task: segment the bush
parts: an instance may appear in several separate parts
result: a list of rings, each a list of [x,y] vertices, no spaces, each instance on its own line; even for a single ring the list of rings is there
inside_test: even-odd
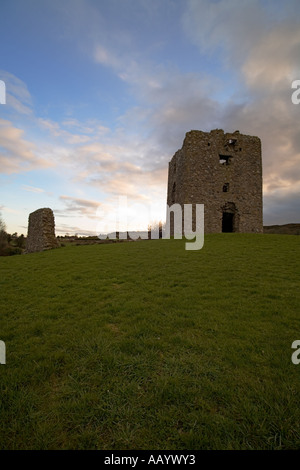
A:
[[[7,239],[7,235],[5,231],[4,230],[0,230],[0,256],[5,256],[5,254],[4,254],[7,248],[9,247]]]
[[[15,255],[19,255],[23,253],[23,252],[22,248],[18,247],[9,247],[9,253],[8,255],[10,256]]]
[[[16,246],[20,248],[25,248],[25,238],[23,234],[22,234],[17,238],[16,242]]]
[[[0,250],[0,256],[8,256],[19,255],[23,253],[23,251],[21,248],[13,246],[11,246],[7,244],[7,245]]]

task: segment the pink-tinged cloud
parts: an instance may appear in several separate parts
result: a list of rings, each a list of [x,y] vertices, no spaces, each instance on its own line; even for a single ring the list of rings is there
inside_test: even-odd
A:
[[[59,123],[41,118],[39,117],[38,122],[40,126],[50,132],[51,136],[55,138],[63,139],[65,143],[72,144],[81,144],[90,141],[91,137],[87,135],[81,134],[74,134],[61,128]]]
[[[61,210],[54,211],[59,214],[60,212],[65,213],[65,212],[75,214],[79,216],[87,216],[90,218],[96,217],[96,213],[97,209],[101,206],[101,202],[97,201],[90,200],[63,195],[61,195],[59,199],[66,204],[66,210],[60,211]]]
[[[52,165],[49,162],[37,155],[35,144],[24,139],[24,131],[14,126],[10,121],[6,120],[0,119],[0,164],[1,172],[7,174],[18,173],[48,167]]]

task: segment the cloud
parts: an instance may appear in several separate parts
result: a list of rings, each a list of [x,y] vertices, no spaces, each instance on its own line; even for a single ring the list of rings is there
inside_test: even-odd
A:
[[[187,8],[183,16],[183,26],[186,33],[191,40],[204,52],[227,52],[232,49],[236,43],[240,51],[239,57],[246,51],[252,41],[254,29],[256,35],[260,36],[265,26],[265,18],[259,0],[253,0],[250,2],[246,0],[223,0],[219,1],[203,0],[188,0],[187,4]]]
[[[118,68],[122,63],[122,62],[121,58],[116,56],[110,51],[106,48],[99,44],[98,43],[95,47],[94,54],[94,58],[96,62],[109,67]]]
[[[295,26],[299,21],[300,8],[298,0],[288,0],[284,4],[280,1],[267,2],[260,0],[220,0],[216,1],[206,0],[188,0],[187,7],[182,20],[183,27],[187,35],[202,51],[211,53],[216,52],[221,55],[228,65],[232,64],[236,65],[240,62],[245,62],[249,53],[256,47],[263,44],[266,38],[271,34],[287,26]]]
[[[26,185],[22,185],[22,189],[26,190],[25,191],[37,193],[41,193],[46,192],[43,189],[39,188]]]
[[[135,31],[123,30],[117,35],[118,18],[109,31],[105,23],[104,10],[97,10],[91,2],[76,1],[59,6],[69,17],[64,33],[69,39],[85,37],[79,47],[100,67],[107,67],[126,84],[135,104],[118,118],[115,131],[95,120],[82,121],[71,116],[58,122],[43,117],[35,118],[41,128],[52,138],[41,143],[38,152],[31,142],[25,141],[22,131],[7,133],[6,148],[0,157],[6,171],[23,171],[24,165],[33,168],[44,160],[38,158],[37,153],[56,163],[60,170],[68,165],[68,177],[75,183],[98,190],[103,201],[118,195],[127,195],[131,200],[148,201],[155,198],[165,202],[168,162],[182,143],[186,132],[192,129],[210,130],[216,128],[232,131],[239,129],[242,133],[257,135],[262,139],[266,214],[271,214],[270,201],[280,196],[295,210],[296,206],[293,202],[300,176],[300,139],[298,129],[300,107],[291,103],[291,80],[300,77],[298,54],[300,44],[299,1],[271,2],[256,0],[190,0],[180,3],[185,10],[181,24],[187,39],[197,46],[199,51],[199,63],[191,66],[189,71],[184,72],[169,61],[161,63],[149,59],[142,46],[135,41]],[[133,2],[125,2],[119,7],[128,16],[144,18],[145,10],[159,21],[162,12],[176,3],[170,1],[167,8],[157,1],[153,7],[153,2],[140,2],[137,12]],[[97,202],[63,195],[60,200],[67,207],[67,213],[93,218]],[[31,99],[25,84],[15,81],[15,92],[21,112],[32,112]],[[200,66],[203,57],[218,67],[218,77],[212,66],[212,75],[204,74]],[[223,71],[230,85],[223,84]],[[12,158],[5,159],[10,151]]]
[[[70,119],[67,119],[62,122],[62,126],[69,127],[67,128],[73,129],[80,130],[81,133],[86,134],[93,134],[94,136],[101,137],[106,134],[110,132],[110,129],[94,119],[92,119],[82,122],[77,119],[73,118],[68,118]]]
[[[183,19],[184,28],[189,38],[196,44],[202,52],[218,54],[222,59],[226,72],[230,71],[238,86],[226,102],[214,109],[215,125],[229,131],[237,129],[246,134],[258,135],[262,141],[264,192],[264,212],[267,224],[269,216],[274,219],[273,207],[277,207],[277,223],[281,218],[286,222],[287,213],[295,221],[300,215],[296,211],[298,205],[294,201],[296,197],[295,189],[300,183],[300,143],[298,127],[300,107],[291,103],[291,81],[300,77],[300,70],[298,56],[300,45],[300,22],[299,18],[300,4],[292,0],[284,3],[278,2],[270,2],[238,0],[211,2],[207,0],[189,0],[188,7]],[[213,116],[213,112],[207,111],[208,120]],[[289,203],[291,210],[286,210]],[[278,203],[282,197],[282,204]]]
[[[87,216],[91,218],[95,217],[96,212],[101,204],[101,202],[89,200],[63,195],[58,198],[65,203],[67,212],[81,216]],[[56,210],[55,213],[60,214],[61,212],[65,213],[65,211]]]
[[[19,210],[5,206],[6,205],[2,205],[1,207],[0,205],[0,209],[4,211],[5,213],[18,214],[22,214],[22,212],[23,211]]]
[[[24,82],[14,75],[4,70],[0,70],[0,79],[4,81],[6,86],[6,107],[11,108],[18,113],[26,115],[32,115],[32,99],[28,89]]]
[[[56,234],[64,235],[67,234],[71,235],[70,234],[74,235],[76,234],[79,236],[94,236],[96,235],[95,231],[85,230],[83,228],[76,225],[71,225],[58,222],[60,223],[56,224],[55,229]]]
[[[8,120],[0,119],[0,162],[1,172],[4,173],[9,174],[22,172],[40,168],[46,168],[52,165],[49,162],[37,155],[36,149],[33,143],[23,139],[24,131],[18,128],[14,127],[12,123]]]
[[[298,57],[300,45],[300,22],[291,21],[273,29],[267,33],[261,42],[253,47],[243,65],[242,71],[248,86],[258,90],[262,89],[270,94],[286,87],[287,83],[290,84],[296,77],[300,77],[300,67],[298,61]]]
[[[149,148],[142,139],[137,142],[120,138],[118,146],[111,141],[105,144],[97,142],[91,144],[80,146],[74,150],[72,157],[73,163],[78,169],[75,173],[76,182],[81,182],[98,189],[108,198],[119,195],[126,195],[129,199],[144,200],[149,200],[151,194],[157,196],[160,192],[164,198],[167,169],[166,164],[161,168],[154,168],[150,163],[148,166],[144,164],[147,152],[149,152]]]
[[[118,120],[120,127],[118,133],[112,136],[122,149],[123,159],[128,159],[132,162],[137,159],[144,167],[152,169],[167,165],[168,161],[184,138],[185,132],[195,127],[210,130],[218,119],[219,114],[219,105],[214,96],[223,87],[221,79],[213,77],[204,73],[182,73],[177,67],[170,64],[158,64],[148,60],[135,57],[135,53],[131,54],[126,52],[116,57],[115,53],[108,47],[99,46],[100,55],[94,55],[94,60],[112,69],[127,84],[138,103],[138,105],[128,109]],[[130,141],[126,139],[125,135],[130,136]],[[124,147],[128,148],[124,153]]]
[[[272,225],[288,223],[299,223],[300,203],[300,185],[299,183],[291,189],[282,188],[281,191],[277,189],[266,194],[264,198],[264,225]]]
[[[275,1],[268,3],[261,0],[221,0],[215,3],[208,0],[189,0],[187,9],[183,17],[183,25],[187,35],[199,48],[203,52],[218,53],[226,67],[241,74],[248,86],[258,88],[263,87],[270,91],[273,86],[278,86],[279,82],[287,79],[291,81],[300,71],[298,56],[300,44],[300,5],[298,1],[290,0],[284,3]]]
[[[38,122],[40,126],[50,132],[51,136],[62,139],[68,144],[77,144],[87,142],[91,140],[91,137],[83,134],[74,134],[62,129],[58,122],[47,119],[42,118],[38,118]]]
[[[220,79],[197,73],[183,73],[169,66],[155,66],[151,68],[149,63],[124,60],[108,60],[113,56],[107,49],[102,57],[102,63],[113,68],[121,78],[134,87],[135,95],[140,99],[140,105],[129,110],[119,121],[124,127],[123,132],[127,132],[129,123],[131,128],[140,129],[140,136],[135,135],[131,142],[124,142],[120,145],[105,152],[101,152],[91,158],[95,164],[97,159],[100,167],[94,166],[94,176],[89,175],[91,183],[99,186],[109,194],[126,194],[130,197],[147,197],[147,189],[154,180],[150,175],[155,170],[161,170],[162,178],[156,178],[157,186],[161,185],[161,190],[156,193],[164,197],[162,188],[166,185],[168,162],[177,149],[181,147],[186,132],[191,129],[199,129],[208,131],[214,128],[224,128],[225,132],[239,129],[242,133],[257,135],[262,139],[263,147],[264,181],[265,195],[271,189],[284,187],[289,188],[298,181],[299,155],[300,151],[297,124],[296,108],[292,108],[290,97],[290,84],[284,81],[292,69],[294,52],[288,49],[289,44],[298,44],[298,35],[288,34],[284,40],[284,33],[289,27],[279,28],[276,22],[268,24],[267,28],[263,27],[266,23],[266,12],[262,12],[260,2],[248,3],[244,11],[236,1],[212,3],[208,12],[210,17],[206,24],[208,37],[203,34],[204,47],[215,48],[223,37],[228,61],[241,62],[234,72],[239,79],[246,78],[239,88],[220,102],[218,98],[222,84]],[[268,55],[276,57],[271,46],[284,41],[282,47],[282,64],[278,63],[278,72],[276,76],[276,58],[268,62]],[[246,17],[253,20],[255,28],[246,26],[244,42],[239,41],[239,35],[244,32],[233,26],[238,20],[247,25]],[[122,164],[123,160],[133,162],[138,161],[140,170],[125,168]],[[204,9],[196,2],[189,2],[194,7],[202,14]],[[269,88],[267,77],[272,72]],[[193,10],[193,22],[198,17]],[[208,5],[204,2],[200,2],[204,8]],[[219,25],[223,32],[218,31]],[[291,63],[291,68],[285,68]]]

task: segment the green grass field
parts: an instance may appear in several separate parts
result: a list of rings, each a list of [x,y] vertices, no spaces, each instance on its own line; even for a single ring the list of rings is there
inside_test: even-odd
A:
[[[300,449],[300,366],[292,363],[292,342],[300,338],[300,273],[299,236],[222,234],[205,236],[204,249],[197,251],[186,251],[182,240],[160,240],[93,246],[67,247],[41,253],[0,259],[0,339],[6,342],[6,365],[1,365],[0,449],[164,449]]]

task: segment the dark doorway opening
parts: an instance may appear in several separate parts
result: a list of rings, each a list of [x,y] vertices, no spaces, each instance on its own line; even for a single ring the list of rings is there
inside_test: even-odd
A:
[[[227,212],[223,212],[222,223],[222,232],[233,232],[234,230],[233,231],[234,214],[232,213]]]

